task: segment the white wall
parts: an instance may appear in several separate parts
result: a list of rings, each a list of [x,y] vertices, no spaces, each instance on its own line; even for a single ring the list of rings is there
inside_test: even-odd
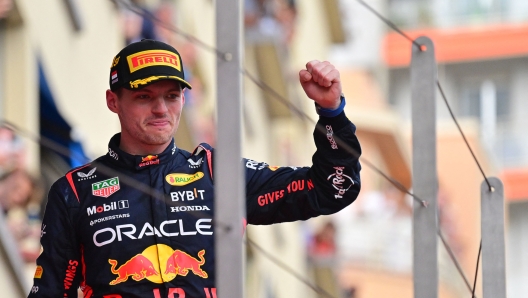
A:
[[[40,1],[18,0],[17,4],[23,16],[24,38],[31,40],[26,45],[17,47],[30,53],[26,55],[27,63],[32,64],[31,69],[35,71],[37,58],[41,58],[48,81],[59,110],[72,127],[79,133],[82,142],[88,155],[94,157],[106,153],[107,143],[110,137],[119,130],[117,117],[107,109],[105,101],[105,92],[108,87],[108,79],[110,64],[113,58],[124,44],[123,39],[120,34],[121,30],[116,9],[110,1],[77,1],[83,26],[80,32],[75,31],[67,13],[65,1],[57,0]],[[31,78],[25,81],[25,85],[15,86],[24,89],[39,83],[29,70],[24,75]],[[38,98],[33,94],[27,94],[28,99],[38,108]]]

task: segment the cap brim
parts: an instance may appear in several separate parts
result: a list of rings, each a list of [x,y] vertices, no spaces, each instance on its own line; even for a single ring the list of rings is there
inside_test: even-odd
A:
[[[125,88],[129,90],[138,90],[143,88],[154,83],[158,82],[162,80],[175,80],[179,82],[182,87],[182,89],[185,88],[192,89],[192,86],[186,81],[178,77],[174,76],[169,76],[163,75],[161,76],[151,76],[146,78],[134,80],[133,82],[129,82],[123,86]]]

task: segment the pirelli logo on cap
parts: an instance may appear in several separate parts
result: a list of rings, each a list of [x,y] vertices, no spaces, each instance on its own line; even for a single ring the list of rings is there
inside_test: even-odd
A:
[[[179,56],[172,52],[163,50],[149,50],[145,51],[142,51],[128,56],[127,59],[129,67],[131,73],[143,68],[153,66],[169,66],[181,71],[181,65]]]

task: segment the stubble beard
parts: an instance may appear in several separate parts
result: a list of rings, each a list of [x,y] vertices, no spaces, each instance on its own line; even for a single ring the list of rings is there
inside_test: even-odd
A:
[[[171,141],[179,125],[179,117],[174,121],[170,121],[173,126],[170,131],[159,131],[152,133],[142,130],[136,132],[136,138],[140,140],[145,144],[152,145],[162,145],[167,143]]]
[[[171,140],[175,132],[175,128],[170,131],[161,131],[153,133],[150,133],[146,131],[141,131],[137,132],[136,137],[137,139],[141,140],[144,144],[151,145],[161,145],[165,144]]]

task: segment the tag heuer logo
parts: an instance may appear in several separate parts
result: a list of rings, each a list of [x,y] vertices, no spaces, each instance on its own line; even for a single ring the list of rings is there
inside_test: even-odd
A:
[[[114,177],[112,178],[98,182],[92,184],[92,193],[94,196],[98,196],[107,198],[108,197],[119,190],[120,188],[119,181],[118,177]]]

